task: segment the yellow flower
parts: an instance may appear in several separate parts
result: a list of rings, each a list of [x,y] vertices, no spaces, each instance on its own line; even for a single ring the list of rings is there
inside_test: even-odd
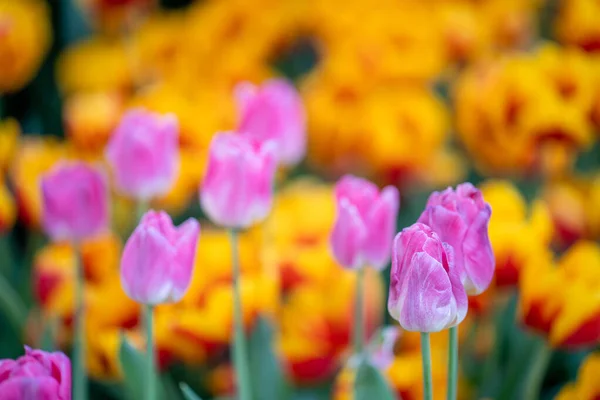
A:
[[[16,151],[18,143],[18,139],[21,132],[20,127],[17,121],[13,119],[8,119],[0,122],[0,173],[6,171],[10,164]]]
[[[111,92],[83,92],[69,96],[66,100],[64,106],[64,118],[67,135],[76,149],[82,152],[98,155],[103,153],[106,144],[118,122],[123,110],[123,101],[119,95]]]
[[[592,242],[579,241],[568,250],[560,259],[556,268],[550,259],[537,266],[524,270],[520,282],[520,310],[523,323],[540,332],[548,334],[549,343],[555,347],[574,348],[596,345],[600,340],[600,246]]]
[[[51,31],[49,11],[45,2],[38,0],[0,0],[0,93],[17,91],[30,81],[36,73],[44,57],[50,46],[52,33]]]
[[[539,170],[553,176],[569,168],[577,152],[590,146],[593,138],[590,118],[592,94],[590,87],[594,76],[590,73],[591,61],[577,49],[563,49],[547,44],[531,55],[523,54],[508,56],[500,60],[482,63],[466,71],[459,80],[455,89],[458,134],[481,170],[505,173],[524,172]]]
[[[576,45],[588,51],[598,50],[600,47],[600,27],[597,22],[600,17],[600,4],[594,0],[569,0],[560,2],[560,7],[555,27],[557,34],[561,41],[567,44],[571,44]]]
[[[0,233],[8,231],[12,228],[16,219],[16,207],[12,195],[9,191],[4,182],[2,178],[0,178]]]
[[[562,388],[555,400],[594,400],[600,397],[600,383],[598,380],[598,374],[600,371],[600,354],[596,352],[588,355],[579,368],[578,374],[576,382],[568,384]]]
[[[514,285],[518,283],[521,271],[539,259],[540,254],[547,253],[552,236],[552,224],[549,211],[541,200],[535,201],[528,210],[525,200],[516,187],[508,181],[492,180],[484,183],[481,188],[485,200],[491,205],[493,212],[490,220],[489,233],[496,260],[495,282],[497,286]]]
[[[580,177],[576,176],[548,183],[544,190],[543,197],[551,213],[555,229],[555,238],[560,245],[567,246],[579,239],[595,239],[600,237],[600,211],[597,206],[600,196],[600,175],[588,177]]]
[[[66,150],[64,145],[57,141],[49,138],[33,137],[28,137],[22,141],[15,155],[13,164],[11,170],[10,177],[15,189],[20,218],[30,227],[37,228],[40,226],[41,213],[41,195],[39,187],[39,179],[46,172],[60,159],[66,155]]]
[[[82,91],[127,91],[133,86],[133,59],[125,45],[118,40],[101,37],[93,37],[73,45],[62,53],[57,63],[57,78],[60,88],[67,93]]]

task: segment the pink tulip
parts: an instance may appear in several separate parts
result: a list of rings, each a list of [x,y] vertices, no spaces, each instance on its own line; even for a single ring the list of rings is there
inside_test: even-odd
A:
[[[178,137],[178,123],[176,118],[172,115],[163,116],[140,109],[135,109],[125,114],[107,146],[106,157],[114,173],[116,186],[123,193],[141,200],[148,200],[154,197],[165,195],[173,185],[177,176],[179,162]]]
[[[394,348],[402,332],[400,327],[396,326],[387,326],[381,330],[379,339],[374,346],[371,346],[370,353],[370,360],[373,365],[381,371],[385,371],[393,363],[395,356]]]
[[[215,136],[211,144],[207,169],[200,195],[202,207],[210,219],[217,224],[229,228],[245,228],[265,218],[268,214],[272,205],[274,174],[276,169],[275,152],[274,142],[269,141],[260,143],[244,136],[228,133],[220,133]]]
[[[174,226],[169,215],[162,211],[158,212],[150,210],[144,216],[125,245],[121,260],[121,283],[128,296],[140,303],[152,305],[164,303],[176,302],[182,298],[188,289],[193,272],[194,262],[198,240],[200,233],[200,224],[194,219],[190,218],[178,227]]]
[[[393,237],[396,227],[396,220],[399,207],[399,194],[396,188],[391,186],[386,187],[380,192],[376,185],[366,180],[348,175],[339,180],[335,189],[335,194],[337,205],[337,217],[331,235],[331,244],[333,253],[339,263],[347,268],[359,268],[367,264],[379,269],[383,269],[389,260]]]
[[[69,359],[62,353],[58,352],[50,353],[39,350],[33,350],[25,345],[25,355],[15,360],[8,359],[0,360],[0,398],[4,400],[71,400],[71,367]]]
[[[388,305],[388,309],[393,318],[399,321],[400,325],[407,331],[436,332],[458,325],[465,317],[468,309],[468,301],[466,293],[455,268],[453,250],[451,246],[441,241],[437,234],[424,224],[417,223],[401,231],[396,237],[394,241]]]
[[[42,217],[44,229],[51,238],[56,241],[64,240],[79,241],[98,234],[107,229],[109,216],[107,187],[104,177],[99,171],[83,163],[77,162],[73,163],[62,163],[55,167],[41,179],[42,205]]]
[[[490,284],[494,274],[495,264],[495,259],[488,235],[488,225],[491,214],[491,207],[484,200],[480,191],[468,182],[457,186],[456,191],[449,188],[440,193],[436,191],[430,195],[426,208],[418,221],[431,227],[443,241],[451,245],[454,250],[456,266],[463,285],[469,294],[478,294],[484,291]]]
[[[285,165],[295,165],[304,157],[306,150],[306,130],[305,113],[300,96],[292,84],[282,79],[276,79],[265,82],[260,88],[248,82],[239,84],[235,89],[235,94],[239,115],[239,122],[238,131],[261,142],[272,140],[276,142],[279,162]]]

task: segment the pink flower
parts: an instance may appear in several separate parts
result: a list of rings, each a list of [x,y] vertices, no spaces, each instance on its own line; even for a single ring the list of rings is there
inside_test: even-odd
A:
[[[401,231],[394,240],[388,307],[391,316],[398,321],[406,331],[435,332],[458,325],[465,318],[468,308],[468,299],[464,288],[461,283],[454,264],[453,250],[451,246],[441,241],[437,234],[424,224],[417,223]]]
[[[426,208],[418,221],[431,227],[443,241],[451,245],[454,250],[457,271],[468,294],[478,294],[484,291],[490,284],[494,274],[495,264],[495,259],[488,235],[488,225],[491,214],[491,207],[483,199],[481,192],[470,183],[464,183],[457,186],[456,191],[449,188],[440,193],[436,191],[430,195]]]
[[[335,194],[337,205],[337,217],[331,235],[331,244],[333,253],[338,262],[342,265],[349,268],[359,268],[367,264],[381,270],[389,260],[393,237],[396,227],[396,220],[399,207],[399,194],[396,188],[391,186],[386,187],[380,192],[376,185],[366,180],[349,175],[346,175],[337,182],[335,190]]]
[[[374,344],[370,345],[370,360],[373,365],[381,371],[385,371],[393,362],[395,357],[394,348],[402,332],[400,327],[396,326],[386,326],[380,331],[378,340]]]
[[[104,176],[98,171],[83,163],[77,162],[73,163],[61,163],[41,178],[42,206],[42,220],[45,231],[55,241],[63,240],[78,241],[95,235],[107,229],[109,216],[108,203],[108,195]]]
[[[163,303],[176,302],[182,298],[186,292],[192,276],[197,245],[200,232],[200,226],[198,222],[191,218],[178,227],[174,226],[169,215],[162,211],[158,212],[151,210],[145,214],[137,227],[125,245],[121,260],[121,283],[128,296],[140,303],[154,305]]]
[[[135,109],[125,114],[107,146],[106,157],[114,173],[116,186],[123,193],[139,199],[147,200],[167,193],[174,183],[178,173],[178,122],[172,114],[164,116],[139,109]]]
[[[306,131],[305,114],[301,99],[293,85],[283,79],[275,79],[266,82],[261,87],[257,87],[247,82],[239,84],[235,89],[235,94],[239,115],[239,122],[238,131],[259,141],[272,140],[276,142],[279,162],[285,165],[295,165],[304,157],[306,150]]]
[[[271,209],[273,193],[273,184],[276,167],[274,142],[259,143],[247,137],[230,133],[220,133],[213,138],[210,148],[207,169],[200,195],[202,207],[210,219],[217,224],[229,228],[245,228],[265,218]]]
[[[62,353],[58,352],[50,353],[39,350],[33,350],[25,345],[25,355],[15,360],[8,359],[0,360],[0,397],[4,400],[71,400],[71,367],[69,359]]]

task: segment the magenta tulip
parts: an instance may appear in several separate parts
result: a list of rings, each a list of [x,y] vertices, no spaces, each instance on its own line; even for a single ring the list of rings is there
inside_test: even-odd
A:
[[[210,219],[218,225],[229,228],[245,228],[265,218],[268,214],[272,205],[274,176],[276,168],[275,151],[274,143],[270,141],[261,143],[244,136],[228,133],[220,133],[214,137],[210,147],[208,166],[200,194],[201,203],[204,210]]]
[[[451,246],[442,242],[436,233],[429,227],[419,222],[401,231],[394,240],[388,305],[388,309],[393,318],[399,321],[400,325],[407,331],[430,332],[437,332],[457,325],[465,318],[468,307],[468,299],[454,264],[453,250]]]
[[[173,115],[161,115],[139,109],[135,109],[125,114],[107,146],[106,157],[113,171],[117,188],[126,195],[142,200],[146,200],[166,194],[173,185],[177,177],[179,161],[178,138],[178,121]]]
[[[273,79],[259,87],[247,82],[239,84],[235,90],[235,94],[239,115],[239,124],[237,130],[241,133],[262,142],[272,140],[276,142],[277,148],[278,161],[285,165],[295,165],[304,157],[306,150],[306,130],[305,113],[300,96],[292,84],[282,79]]]
[[[128,296],[140,303],[151,305],[174,302],[180,300],[186,292],[192,276],[197,245],[200,232],[200,226],[198,222],[191,218],[178,227],[174,226],[168,214],[151,210],[146,213],[125,245],[121,260],[121,283]]]
[[[366,180],[348,175],[339,180],[335,189],[335,194],[337,205],[337,214],[331,237],[331,245],[334,256],[340,264],[348,268],[359,268],[367,264],[379,269],[383,269],[389,261],[393,237],[396,227],[396,220],[399,207],[399,194],[396,188],[391,186],[386,187],[380,192],[376,185]]]
[[[102,232],[107,229],[109,216],[108,201],[108,196],[105,178],[99,171],[83,163],[77,162],[73,163],[61,163],[41,178],[42,208],[42,220],[43,226],[48,235],[55,241],[66,240],[77,242]]]
[[[468,294],[478,294],[484,291],[492,281],[495,267],[495,260],[488,234],[488,225],[491,214],[491,207],[484,200],[481,192],[470,183],[457,185],[456,192],[451,187],[441,192],[435,192],[430,195],[426,208],[418,221],[431,227],[443,241],[451,245],[454,250],[456,267],[462,282]]]
[[[50,353],[39,350],[34,350],[26,346],[25,355],[15,360],[8,359],[0,360],[0,398],[4,400],[71,400],[71,367],[69,359],[62,353],[58,352]]]

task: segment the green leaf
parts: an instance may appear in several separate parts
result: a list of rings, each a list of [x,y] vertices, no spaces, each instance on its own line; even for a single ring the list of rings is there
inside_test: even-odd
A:
[[[45,320],[45,324],[42,335],[40,343],[40,348],[46,351],[51,352],[56,350],[56,336],[55,334],[57,330],[57,326],[58,320],[54,317],[50,317]]]
[[[249,363],[252,385],[253,398],[264,400],[276,400],[287,398],[287,394],[289,387],[284,376],[283,369],[280,365],[277,357],[272,347],[273,339],[273,330],[269,323],[262,318],[258,318],[249,341]]]
[[[0,274],[0,312],[6,316],[16,333],[20,335],[25,325],[27,314],[27,310],[23,302],[17,293],[2,274]]]
[[[383,376],[381,375],[380,371],[376,368],[367,360],[363,359],[359,365],[356,374],[356,400],[369,400],[373,399],[384,400],[394,400],[396,397]]]
[[[136,348],[131,345],[123,334],[120,335],[119,359],[124,375],[124,381],[125,387],[128,397],[133,400],[138,399],[144,399],[144,383],[145,379],[144,374],[144,370],[145,360],[143,355]]]
[[[201,400],[201,398],[195,394],[192,390],[187,384],[183,382],[179,384],[181,390],[186,400]]]

